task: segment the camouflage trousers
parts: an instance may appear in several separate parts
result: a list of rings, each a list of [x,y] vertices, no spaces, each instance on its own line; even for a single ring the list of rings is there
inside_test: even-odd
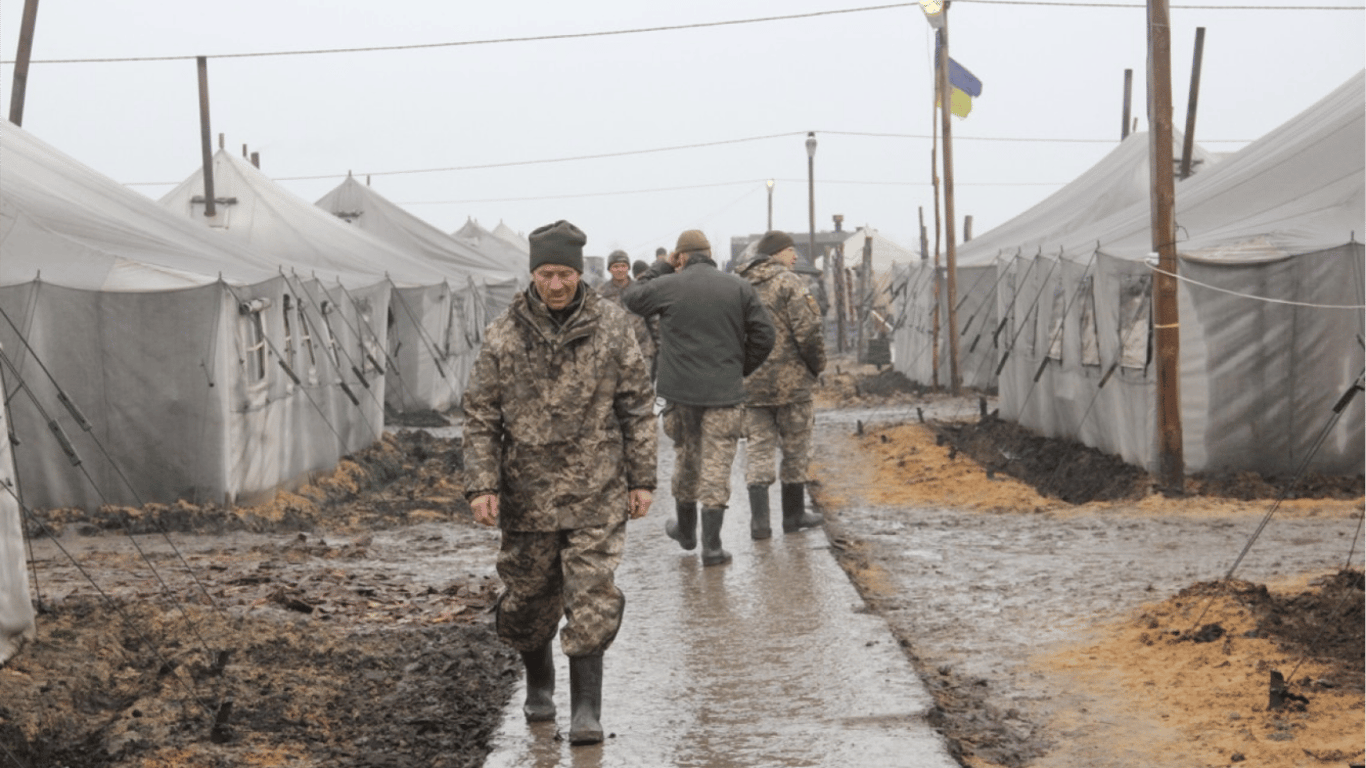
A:
[[[769,486],[775,482],[775,453],[781,450],[781,463],[778,479],[784,484],[807,483],[811,453],[811,439],[814,421],[814,406],[811,400],[776,406],[746,406],[747,451],[746,458],[746,484]]]
[[[730,496],[730,474],[738,443],[744,428],[744,406],[713,408],[670,403],[664,414],[664,432],[674,442],[676,457],[671,489],[676,501],[697,501],[704,507],[726,507]]]
[[[624,520],[609,525],[548,532],[503,531],[501,548],[497,558],[497,571],[506,588],[497,607],[496,627],[499,638],[519,652],[532,652],[552,641],[563,617],[566,623],[560,634],[561,648],[568,657],[604,652],[613,642],[621,625],[625,596],[614,583],[614,573],[621,561],[627,534]]]

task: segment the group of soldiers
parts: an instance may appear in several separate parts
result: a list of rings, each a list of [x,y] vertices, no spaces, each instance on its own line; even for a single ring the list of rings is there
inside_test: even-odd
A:
[[[620,250],[607,259],[612,279],[595,292],[583,280],[585,234],[567,221],[558,221],[530,233],[531,285],[490,325],[463,398],[466,490],[476,521],[502,529],[497,569],[505,587],[496,611],[496,632],[523,657],[527,687],[524,715],[529,722],[555,720],[553,640],[557,632],[570,665],[571,745],[601,743],[602,656],[619,631],[626,598],[613,580],[624,550],[627,520],[646,516],[656,484],[655,398],[663,398],[662,424],[677,453],[670,487],[677,507],[665,533],[690,552],[700,544],[703,566],[722,565],[732,559],[720,542],[738,439],[747,437],[746,468],[752,538],[771,537],[769,490],[779,480],[783,531],[789,534],[823,524],[822,516],[805,509],[813,418],[812,390],[826,363],[819,306],[792,268],[797,256],[791,237],[777,230],[764,234],[753,258],[729,274],[717,268],[707,237],[698,230],[684,231],[671,253],[659,248],[654,264],[632,263]]]

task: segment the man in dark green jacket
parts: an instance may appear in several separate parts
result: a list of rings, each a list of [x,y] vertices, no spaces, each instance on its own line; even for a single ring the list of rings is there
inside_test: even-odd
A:
[[[622,297],[626,308],[644,317],[659,316],[661,340],[656,391],[668,404],[664,412],[664,431],[675,443],[676,456],[672,487],[678,518],[667,523],[665,531],[687,551],[697,547],[698,504],[701,508],[703,565],[728,563],[732,556],[722,548],[720,534],[730,493],[730,470],[744,426],[744,378],[761,365],[774,345],[775,329],[761,300],[749,282],[718,270],[705,235],[696,229],[681,233],[674,252],[656,263],[625,290]]]

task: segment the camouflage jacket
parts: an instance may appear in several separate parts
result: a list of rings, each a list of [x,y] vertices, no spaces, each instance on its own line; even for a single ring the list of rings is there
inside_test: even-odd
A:
[[[655,340],[652,330],[646,319],[628,310],[628,314],[635,332],[635,336],[640,347],[643,357],[648,361],[654,357],[656,349]],[[610,279],[597,289],[599,296],[625,308],[621,296],[624,288],[616,286]]]
[[[771,406],[811,400],[815,380],[826,364],[821,312],[802,278],[777,261],[765,258],[742,266],[738,273],[752,284],[769,313],[776,331],[776,338],[772,352],[761,366],[745,379],[747,404],[757,406]]]
[[[466,494],[469,498],[496,491],[500,497],[499,525],[504,530],[545,532],[606,524],[628,518],[628,489],[656,487],[656,429],[653,411],[654,393],[626,311],[584,287],[581,306],[557,330],[544,303],[527,295],[535,286],[518,294],[511,305],[490,326],[464,392],[465,423],[463,437]]]

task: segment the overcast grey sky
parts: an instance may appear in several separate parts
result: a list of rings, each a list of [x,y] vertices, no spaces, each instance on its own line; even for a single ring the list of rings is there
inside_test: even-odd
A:
[[[795,231],[808,229],[805,131],[816,130],[816,228],[829,229],[832,214],[844,214],[846,229],[868,224],[909,247],[916,240],[918,207],[934,210],[930,185],[932,36],[918,5],[874,6],[840,0],[703,0],[666,4],[611,0],[569,4],[545,0],[457,3],[446,0],[238,0],[234,2],[41,0],[23,128],[112,178],[156,199],[200,164],[196,55],[208,56],[213,133],[225,133],[228,149],[260,152],[263,171],[312,203],[354,171],[385,196],[447,232],[474,218],[491,229],[501,220],[522,233],[564,217],[588,232],[590,254],[620,248],[643,258],[687,228],[702,228],[715,244],[766,228],[766,179],[774,178],[774,226]],[[951,54],[985,84],[969,118],[954,121],[957,213],[971,214],[978,234],[1024,210],[1094,163],[1120,140],[1123,69],[1134,69],[1133,113],[1145,131],[1146,25],[1141,0],[1096,0],[1096,6],[960,0],[950,9]],[[1366,12],[1306,9],[1294,0],[1172,0],[1174,124],[1184,126],[1196,26],[1207,27],[1196,138],[1211,151],[1232,152],[1304,109],[1364,66]],[[23,0],[0,2],[0,105],[7,116]],[[564,39],[448,46],[434,44],[622,31],[818,13],[811,17]],[[420,45],[413,49],[232,58],[225,55]],[[47,59],[178,57],[177,61],[40,63]],[[1206,10],[1181,6],[1298,6],[1299,10]],[[1352,6],[1361,0],[1314,0],[1316,6]]]

